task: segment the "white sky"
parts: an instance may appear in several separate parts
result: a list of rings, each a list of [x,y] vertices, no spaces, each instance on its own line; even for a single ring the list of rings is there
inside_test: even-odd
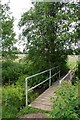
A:
[[[15,18],[14,27],[15,32],[19,32],[17,26],[17,24],[20,18],[22,13],[26,10],[29,10],[32,5],[31,2],[31,0],[3,0],[0,2],[4,3],[8,3],[6,2],[10,1],[10,5],[8,6],[10,6],[10,10],[13,14],[14,18]]]
[[[9,2],[10,1],[9,7],[10,5],[10,11],[11,11],[13,16],[14,16],[15,19],[14,24],[14,30],[16,33],[16,37],[17,39],[20,32],[17,26],[20,18],[23,12],[24,12],[30,9],[31,6],[32,8],[31,0],[1,0],[1,4],[2,2],[3,4]],[[19,47],[17,48],[22,48],[23,50],[23,46],[21,46],[21,47],[17,45]],[[18,44],[18,43],[17,42],[17,44]]]

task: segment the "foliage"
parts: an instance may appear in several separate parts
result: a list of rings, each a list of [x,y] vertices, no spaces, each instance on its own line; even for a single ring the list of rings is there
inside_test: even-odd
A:
[[[28,63],[22,63],[24,64],[21,63],[9,61],[3,61],[2,64],[2,81],[3,85],[9,85],[14,83],[15,84],[20,85],[24,87],[25,87],[25,78],[29,76],[30,74],[29,70],[31,69],[30,66],[31,62],[29,60]],[[38,77],[34,77],[34,78],[28,80],[28,86],[31,87],[37,84],[38,84],[43,80],[47,78],[48,78],[49,73],[47,71],[47,73],[43,75],[39,75]],[[45,84],[41,87],[45,87],[43,86],[47,87],[46,86]]]
[[[78,77],[80,80],[80,61],[78,61]]]
[[[3,104],[2,108],[3,112],[2,110],[3,114],[3,118],[15,118],[16,117],[18,112],[23,108],[24,108],[26,101],[25,102],[26,98],[25,95],[26,95],[25,91],[25,87],[21,86],[17,84],[18,85],[13,85],[13,84],[10,86],[5,86],[2,88],[3,92],[2,97],[2,104]],[[32,90],[30,93],[29,91],[28,98],[28,103],[30,103],[39,95],[36,93],[34,93],[34,95]]]
[[[16,81],[19,77],[20,76],[23,74],[23,65],[22,64],[10,61],[3,61],[2,64],[2,83],[4,84],[8,83],[6,84],[11,84],[16,82]]]
[[[20,76],[16,82],[16,85],[21,87],[24,88],[25,91],[25,86],[26,82],[25,84],[25,78],[28,76],[25,75],[21,75],[23,76]],[[34,94],[34,91],[31,91],[27,94],[29,94],[28,97],[28,103],[30,103],[38,96],[38,92]],[[31,87],[33,84],[32,85],[33,79],[31,83],[30,84],[28,80],[28,87]]]
[[[23,13],[23,14],[19,23],[19,26],[23,28],[22,35],[25,40],[27,37],[26,51],[27,51],[29,55],[29,59],[33,62],[31,63],[29,71],[31,72],[28,74],[34,74],[37,72],[39,72],[57,65],[60,65],[61,69],[63,68],[63,73],[65,72],[65,68],[67,68],[63,66],[66,66],[67,54],[71,54],[74,53],[75,50],[74,46],[71,45],[74,44],[76,45],[78,41],[77,36],[78,23],[77,24],[78,19],[77,15],[78,9],[79,6],[75,4],[68,4],[57,2],[37,2],[33,5],[35,6],[32,8],[27,12]],[[72,23],[75,22],[74,30],[71,32],[69,32],[70,30],[73,26]]]
[[[2,88],[3,92],[2,96],[3,110],[3,118],[15,117],[16,113],[19,111],[18,108],[19,110],[21,106],[23,106],[25,100],[24,99],[24,89],[19,86],[16,86],[12,85],[10,86],[4,87]]]
[[[14,23],[14,19],[10,11],[10,8],[8,3],[6,4],[1,4],[0,2],[0,9],[1,7],[0,12],[1,26],[1,32],[0,36],[1,40],[0,43],[1,43],[0,47],[2,48],[2,56],[5,58],[10,59],[14,59],[15,58],[15,54],[12,54],[13,46],[14,43],[16,42],[15,35],[13,28],[14,24],[12,23]]]
[[[77,64],[78,59],[78,55],[68,55],[68,59],[67,63],[69,67],[71,70],[74,69],[74,68]]]
[[[29,106],[28,107],[24,107],[17,115],[17,117],[23,116],[24,115],[34,113],[44,113],[44,114],[49,112],[35,108],[33,108]]]
[[[76,65],[77,68],[75,72],[75,75],[73,81],[72,79],[72,83],[75,84],[77,81],[79,84],[80,80],[80,62],[78,59],[77,62],[77,67]],[[78,58],[79,59],[79,55]]]
[[[16,85],[21,85],[19,86],[25,87],[25,78],[28,76],[24,75],[20,75],[22,76],[19,76],[18,80],[16,81]]]
[[[57,100],[52,99],[53,104],[52,109],[52,111],[50,115],[51,118],[62,118],[66,120],[67,119],[74,118],[79,119],[80,115],[79,117],[79,106],[78,104],[80,104],[78,100],[79,100],[78,97],[78,85],[73,86],[72,84],[71,86],[71,83],[67,81],[63,82],[61,86],[58,87],[55,93],[56,99]],[[77,107],[78,109],[76,109]]]

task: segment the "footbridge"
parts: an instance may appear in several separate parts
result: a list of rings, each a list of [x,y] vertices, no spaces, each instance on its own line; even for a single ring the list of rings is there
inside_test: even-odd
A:
[[[71,81],[75,74],[76,69],[77,67],[76,66],[72,69],[74,70],[69,70],[67,74],[63,77],[62,77],[60,73],[61,73],[61,69],[60,71],[59,66],[56,67],[52,68],[41,72],[28,77],[25,79],[26,83],[26,107],[28,104],[28,92],[34,89],[42,84],[43,84],[48,81],[49,81],[49,88],[43,92],[39,97],[38,95],[38,99],[37,97],[30,105],[29,103],[29,106],[33,106],[32,107],[48,111],[51,111],[51,107],[52,105],[51,101],[51,97],[55,95],[55,91],[54,93],[56,86],[61,85],[62,81],[67,80]],[[38,84],[28,89],[28,80],[39,75],[46,73],[47,71],[49,73],[49,77],[45,80],[44,80]],[[58,80],[52,84],[51,83],[52,78],[56,76],[58,76]],[[52,70],[53,70],[57,69],[58,67],[58,69],[57,72],[52,75]]]

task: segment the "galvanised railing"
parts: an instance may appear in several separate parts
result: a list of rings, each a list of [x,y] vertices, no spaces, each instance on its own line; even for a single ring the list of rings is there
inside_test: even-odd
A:
[[[59,84],[61,84],[63,80],[65,80],[67,77],[68,75],[69,77],[70,82],[71,81],[75,74],[76,69],[77,71],[78,66],[77,65],[71,70],[69,70],[67,74],[60,80],[59,79]]]
[[[56,73],[53,75],[51,75],[51,71],[56,68],[59,68],[59,66],[55,67],[52,68],[41,72],[33,75],[26,78],[25,77],[26,85],[26,107],[28,104],[28,92],[32,90],[42,84],[49,80],[49,88],[51,85],[51,78],[57,75],[58,73],[59,75],[59,80],[60,78],[60,70]],[[45,80],[36,85],[35,86],[28,89],[28,81],[29,79],[37,76],[43,74],[47,72],[49,72],[49,77]]]

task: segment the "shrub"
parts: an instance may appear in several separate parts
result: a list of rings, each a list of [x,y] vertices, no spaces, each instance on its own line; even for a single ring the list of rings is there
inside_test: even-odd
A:
[[[78,77],[80,80],[80,60],[78,63]]]
[[[25,88],[25,77],[26,79],[27,75],[21,75],[16,82],[16,85],[19,85]]]
[[[17,85],[24,89],[24,93],[25,91],[25,87],[26,83],[25,82],[25,78],[28,76],[25,75],[21,75],[23,76],[20,76],[16,83],[16,85]],[[34,91],[32,89],[28,94],[28,103],[31,103],[38,95],[38,93],[34,93]],[[30,84],[29,85],[28,83],[28,87],[31,87],[29,86]],[[31,84],[31,85],[32,85],[33,84]]]
[[[7,83],[8,84],[14,83],[18,78],[20,76],[23,74],[23,68],[22,64],[13,62],[11,61],[6,61],[2,62],[2,83],[5,84]]]
[[[25,87],[22,86],[18,84],[14,85],[13,84],[10,86],[4,86],[2,90],[2,106],[3,110],[2,108],[3,115],[2,113],[3,118],[15,118],[18,112],[24,107],[26,102],[26,98]],[[30,103],[39,95],[35,93],[33,95],[33,91],[30,91],[28,95],[28,103]]]
[[[23,106],[25,100],[24,99],[24,88],[23,90],[20,86],[16,86],[12,85],[11,86],[3,87],[2,91],[3,89],[2,97],[3,111],[3,117],[6,117],[7,118],[11,116],[14,117],[15,115],[15,113],[17,113],[19,109]]]
[[[53,104],[52,108],[52,112],[50,113],[50,117],[53,118],[64,118],[64,120],[66,120],[72,118],[77,118],[78,120],[79,116],[77,112],[76,113],[76,108],[78,105],[78,89],[77,85],[75,86],[72,85],[68,82],[66,81],[62,83],[62,85],[57,88],[56,93],[55,91],[57,98],[56,96],[56,100],[52,100]]]

